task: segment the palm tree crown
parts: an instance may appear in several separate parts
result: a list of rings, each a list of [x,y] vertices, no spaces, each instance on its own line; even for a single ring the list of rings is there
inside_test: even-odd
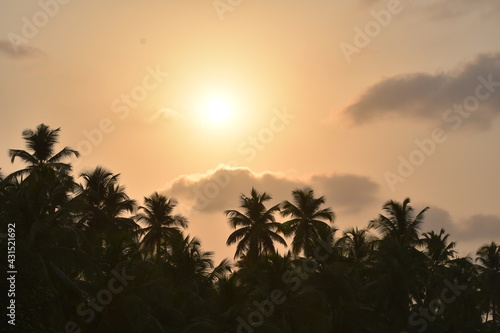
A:
[[[449,237],[450,235],[446,233],[444,229],[441,229],[438,235],[433,231],[427,232],[422,234],[423,238],[422,240],[425,246],[424,252],[431,260],[435,265],[441,265],[445,264],[456,254],[455,247],[455,242],[448,242]]]
[[[492,242],[488,245],[482,246],[477,252],[477,260],[480,264],[480,280],[483,287],[485,298],[487,302],[487,308],[491,309],[493,319],[493,323],[497,323],[500,303],[500,247],[494,242]]]
[[[179,228],[186,228],[188,224],[188,220],[184,216],[176,214],[172,214],[173,210],[177,205],[177,201],[155,192],[149,197],[144,197],[144,206],[139,207],[140,213],[137,214],[137,220],[145,223],[147,227],[141,228],[140,233],[144,235],[140,245],[148,256],[156,255],[156,261],[160,260],[162,252],[162,244],[166,238],[172,235],[175,231],[179,231]]]
[[[292,243],[292,251],[296,255],[303,251],[306,256],[311,256],[318,245],[318,241],[327,241],[332,232],[332,227],[323,221],[334,222],[335,215],[331,208],[320,208],[325,202],[324,197],[315,198],[313,190],[309,188],[297,189],[292,192],[293,199],[293,203],[285,200],[282,204],[282,217],[290,216],[292,219],[282,224],[287,236],[293,233],[294,237]]]
[[[281,224],[276,221],[274,214],[280,210],[279,204],[275,205],[268,209],[265,207],[264,202],[272,198],[266,193],[259,194],[253,187],[250,198],[242,194],[240,197],[242,212],[235,210],[226,210],[225,213],[229,218],[230,225],[235,229],[241,227],[233,232],[229,237],[227,241],[227,245],[231,245],[238,242],[235,258],[245,256],[249,263],[254,263],[261,254],[271,254],[276,252],[274,241],[286,246],[286,241],[277,233],[282,231]]]
[[[12,163],[18,157],[25,162],[33,166],[44,164],[49,164],[55,167],[69,167],[69,164],[59,163],[62,159],[73,156],[78,157],[80,153],[68,147],[65,147],[60,151],[54,155],[54,147],[58,140],[60,128],[52,130],[46,124],[39,124],[34,132],[30,129],[24,130],[22,134],[23,138],[26,142],[27,148],[33,152],[31,153],[25,150],[13,149],[9,150],[9,154]]]
[[[136,241],[136,233],[139,228],[131,216],[126,216],[132,213],[135,209],[136,204],[135,200],[129,198],[125,191],[125,187],[118,184],[119,174],[114,175],[106,169],[101,167],[97,167],[93,170],[85,171],[81,174],[84,183],[78,185],[76,193],[75,203],[79,204],[79,211],[77,224],[84,232],[94,246],[90,251],[98,257],[105,258],[111,265],[107,266],[108,271],[112,268],[114,263],[128,256]]]
[[[383,238],[395,241],[401,245],[414,245],[418,243],[418,235],[425,213],[429,207],[426,207],[415,216],[414,213],[414,209],[409,205],[410,199],[406,198],[402,204],[392,200],[388,201],[383,207],[383,209],[388,215],[388,217],[381,214],[377,219],[370,221],[369,228],[374,228],[382,233]]]
[[[343,237],[340,238],[336,243],[342,251],[343,255],[349,258],[357,261],[361,261],[366,258],[373,249],[375,244],[376,238],[368,233],[369,230],[356,228],[350,228],[343,232]]]

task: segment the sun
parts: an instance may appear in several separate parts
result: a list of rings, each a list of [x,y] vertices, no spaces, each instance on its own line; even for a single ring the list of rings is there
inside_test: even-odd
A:
[[[205,98],[202,103],[201,108],[202,115],[204,122],[209,123],[212,125],[220,126],[228,124],[231,118],[234,111],[234,107],[231,99],[226,96],[220,95],[210,95]]]

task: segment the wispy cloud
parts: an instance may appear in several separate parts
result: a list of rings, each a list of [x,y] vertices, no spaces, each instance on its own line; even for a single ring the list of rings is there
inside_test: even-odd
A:
[[[482,18],[486,17],[491,18],[492,16],[500,13],[500,3],[496,0],[483,0],[479,1],[461,0],[451,1],[445,0],[433,1],[423,8],[423,9],[428,17],[435,19],[456,19],[463,16],[472,15],[477,15]]]
[[[10,41],[6,40],[0,40],[0,52],[12,58],[17,59],[22,59],[42,55],[43,53],[42,51],[36,48],[26,45],[17,45],[15,48]]]
[[[452,1],[446,0],[422,0],[417,2],[413,1],[412,7],[413,15],[418,14],[425,20],[442,20],[457,19],[466,16],[476,16],[480,18],[491,18],[496,15],[500,14],[500,3],[496,0],[483,0],[479,1],[463,0],[456,0]],[[387,3],[389,0],[359,0],[359,6],[368,7],[378,6],[382,3]],[[409,2],[412,0],[408,0],[405,2]]]
[[[158,122],[172,121],[185,118],[184,117],[184,115],[180,112],[167,108],[162,108],[158,110],[154,113],[154,114],[144,120],[145,123],[151,124],[160,123]]]

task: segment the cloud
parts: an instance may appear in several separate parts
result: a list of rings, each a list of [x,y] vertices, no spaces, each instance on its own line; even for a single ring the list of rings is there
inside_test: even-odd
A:
[[[494,215],[477,214],[465,219],[459,223],[462,227],[458,236],[469,241],[476,240],[487,240],[484,242],[488,242],[500,239],[500,216]]]
[[[377,195],[379,185],[368,178],[363,176],[353,175],[316,175],[311,178],[311,182],[316,187],[322,189],[325,196],[345,213],[356,213],[360,211],[365,207],[370,204],[377,201]]]
[[[359,0],[358,4],[362,6],[362,7],[366,7],[374,5],[376,5],[382,2],[382,0]]]
[[[310,186],[317,196],[325,196],[327,206],[332,207],[335,212],[346,214],[356,213],[371,203],[377,200],[376,195],[380,186],[366,177],[354,175],[326,174],[313,175],[304,179],[289,176],[283,173],[269,171],[258,173],[244,167],[231,167],[222,165],[205,173],[179,176],[166,186],[162,193],[174,197],[192,214],[192,209],[206,213],[215,212],[222,212],[228,209],[237,209],[239,205],[239,198],[241,194],[249,195],[251,188],[255,187],[259,192],[265,192],[273,197],[272,204],[276,204],[285,200],[291,200],[291,192],[295,189]]]
[[[443,122],[445,113],[456,105],[462,105],[469,96],[475,96],[477,87],[482,84],[479,78],[493,81],[493,92],[486,99],[481,101],[478,109],[463,119],[466,124],[474,125],[478,128],[488,128],[492,120],[500,115],[500,53],[493,54],[482,54],[470,61],[456,67],[452,72],[439,72],[434,74],[424,73],[405,74],[387,78],[370,87],[353,103],[344,108],[343,113],[357,125],[385,119],[406,118],[429,120],[438,124]],[[487,88],[481,88],[480,93],[488,93]],[[453,115],[459,115],[454,110]]]
[[[224,221],[224,211],[228,209],[239,209],[239,199],[241,194],[249,195],[251,188],[255,187],[259,192],[265,192],[272,196],[272,200],[268,203],[268,207],[286,200],[291,200],[291,191],[295,189],[310,186],[315,192],[316,196],[325,196],[326,202],[326,207],[331,207],[338,217],[335,224],[341,231],[360,222],[359,227],[366,227],[370,218],[376,218],[377,214],[384,212],[374,209],[380,206],[385,201],[378,197],[379,185],[368,178],[363,176],[350,174],[315,174],[302,178],[291,176],[281,172],[255,172],[245,167],[234,167],[221,165],[216,168],[202,173],[183,175],[173,180],[160,192],[179,201],[179,213],[196,220],[192,215],[201,215],[201,218],[210,223],[205,225],[201,224],[205,232],[211,232],[212,228],[220,228],[213,218],[214,214],[220,216],[216,221]],[[455,221],[447,210],[431,205],[429,210],[425,214],[424,221],[421,232],[427,232],[433,230],[437,232],[442,228],[451,235],[450,240],[457,242],[457,248],[462,256],[468,253],[473,255],[482,244],[486,244],[494,240],[500,239],[500,216],[494,215],[479,214]],[[359,221],[359,217],[373,212],[369,219]],[[417,211],[421,210],[425,205],[418,203],[413,205]]]
[[[454,222],[449,212],[440,208],[432,206],[426,213],[422,232],[426,232],[431,230],[438,231],[442,228],[450,235],[450,240],[458,242],[457,248],[462,251],[468,252],[474,254],[477,249],[484,244],[500,239],[500,216],[489,214],[476,214],[460,220],[458,223]]]
[[[237,208],[239,204],[239,198],[241,193],[248,195],[253,186],[260,192],[265,192],[271,195],[278,202],[289,196],[289,192],[294,189],[304,185],[301,181],[288,178],[278,173],[265,172],[261,173],[254,173],[250,169],[242,167],[231,167],[221,165],[215,169],[209,170],[205,173],[183,175],[173,180],[166,188],[164,193],[176,198],[180,202],[198,211],[209,212],[219,212],[222,214],[224,210]]]
[[[8,40],[0,40],[0,52],[12,58],[19,59],[31,57],[40,55],[43,53],[39,49],[23,44],[15,46]]]
[[[433,230],[437,232],[441,229],[444,229],[447,233],[451,235],[452,240],[455,240],[459,233],[459,226],[454,223],[451,216],[449,212],[443,209],[434,206],[430,206],[430,208],[425,214],[424,221],[422,227],[422,232],[427,232]]]
[[[500,13],[500,2],[497,0],[483,0],[479,1],[463,0],[456,0],[452,1],[446,0],[422,0],[411,4],[413,15],[420,14],[426,21],[433,20],[439,20],[458,19],[467,16],[476,16],[481,19],[494,17],[496,14]],[[364,8],[382,4],[387,4],[390,0],[359,0],[359,4]]]
[[[167,108],[161,108],[151,116],[147,118],[144,119],[144,123],[145,122],[149,124],[154,124],[160,122],[169,121],[173,121],[179,119],[183,119],[184,115],[181,113],[177,111]]]
[[[500,12],[500,3],[496,0],[487,0],[477,1],[463,0],[453,1],[441,0],[439,1],[433,1],[425,7],[427,16],[436,19],[457,19],[457,18],[469,15],[475,15],[479,14],[481,18],[489,18]]]

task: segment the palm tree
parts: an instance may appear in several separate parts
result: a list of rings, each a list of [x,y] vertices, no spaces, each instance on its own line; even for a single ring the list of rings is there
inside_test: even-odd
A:
[[[481,290],[484,298],[488,302],[487,306],[492,312],[493,325],[498,325],[497,321],[500,319],[497,316],[499,311],[498,307],[500,303],[500,246],[493,242],[491,244],[482,246],[477,252],[477,256],[476,261],[480,262],[480,279],[482,286]],[[489,309],[486,315],[488,316]]]
[[[336,243],[341,250],[344,256],[357,262],[363,261],[369,254],[371,250],[373,250],[375,242],[377,238],[373,236],[368,234],[368,230],[364,229],[358,229],[358,227],[350,228],[343,232],[343,237],[340,238]]]
[[[13,149],[9,149],[9,155],[13,163],[17,157],[29,164],[29,167],[18,171],[10,175],[10,177],[22,176],[30,172],[32,168],[48,165],[52,168],[60,170],[69,170],[71,165],[60,162],[65,158],[70,157],[73,155],[76,157],[80,156],[78,152],[68,147],[64,147],[62,150],[55,154],[54,153],[54,147],[58,140],[60,128],[52,130],[46,124],[39,124],[35,131],[28,129],[22,132],[23,139],[26,141],[27,148],[31,151],[31,153],[25,150]]]
[[[166,253],[166,263],[170,268],[174,276],[178,278],[177,283],[187,284],[191,282],[198,282],[197,288],[201,288],[202,284],[219,279],[225,278],[227,274],[232,270],[227,259],[222,260],[219,266],[215,267],[212,258],[215,252],[209,251],[203,251],[201,247],[201,243],[196,237],[184,236],[180,230],[176,229],[168,234],[169,240],[169,248]]]
[[[384,239],[389,239],[396,242],[400,245],[407,245],[411,246],[419,243],[419,239],[418,234],[423,220],[424,214],[430,207],[426,207],[415,216],[414,213],[414,209],[409,205],[410,199],[406,198],[402,204],[398,202],[391,200],[385,203],[383,210],[390,216],[388,217],[380,214],[378,218],[370,221],[369,228],[374,228],[379,231],[380,231]]]
[[[141,247],[147,257],[155,257],[155,261],[159,263],[162,253],[162,245],[168,237],[181,228],[186,228],[188,224],[188,220],[184,216],[176,214],[172,214],[173,209],[177,206],[177,201],[155,192],[149,197],[144,198],[145,206],[140,206],[138,210],[143,212],[137,214],[137,222],[143,222],[147,225],[139,231],[144,236],[141,241]]]
[[[54,155],[55,146],[58,142],[60,128],[53,130],[43,124],[39,124],[35,131],[28,129],[23,131],[22,135],[28,150],[10,149],[9,154],[12,163],[18,158],[27,163],[29,167],[14,172],[2,179],[2,187],[14,189],[10,196],[12,200],[15,192],[24,198],[17,198],[23,209],[18,210],[18,215],[23,215],[18,224],[21,231],[27,232],[33,228],[32,235],[39,234],[40,230],[45,229],[40,226],[40,222],[54,221],[61,215],[67,213],[67,209],[60,209],[68,203],[70,194],[74,189],[75,184],[73,178],[69,173],[71,166],[60,161],[73,155],[79,157],[79,152],[66,147]]]
[[[123,217],[124,214],[133,212],[136,206],[135,200],[129,198],[125,191],[125,187],[118,184],[120,174],[113,174],[107,169],[99,166],[92,170],[82,172],[80,176],[84,182],[78,185],[77,193],[77,197],[84,201],[85,214],[84,218],[80,221],[86,223],[88,227],[104,232],[109,231],[115,228],[132,232],[138,227],[129,217]]]
[[[226,279],[231,271],[231,267],[225,258],[216,268],[212,259],[214,253],[210,251],[203,251],[199,240],[195,237],[185,236],[181,230],[175,229],[168,234],[168,246],[164,255],[165,260],[156,266],[159,272],[163,272],[164,280],[164,285],[168,286],[171,293],[170,297],[177,312],[177,317],[180,322],[178,329],[183,332],[218,332],[218,324],[213,315],[215,311],[208,303],[216,297],[215,281]]]
[[[402,204],[391,200],[382,207],[388,216],[382,215],[370,222],[368,228],[374,228],[382,233],[382,240],[378,243],[377,250],[374,254],[374,263],[372,269],[372,278],[365,286],[367,295],[375,308],[382,310],[382,313],[390,318],[390,328],[404,331],[407,327],[410,310],[414,303],[421,304],[423,298],[424,284],[428,280],[427,257],[414,247],[419,244],[419,231],[425,211],[429,208],[425,208],[415,216],[413,208],[409,205],[410,199],[406,198]],[[390,294],[382,290],[391,290]]]
[[[332,227],[323,221],[333,222],[335,215],[331,208],[320,208],[325,202],[324,197],[315,198],[313,190],[308,188],[297,189],[292,192],[293,200],[293,204],[286,200],[282,204],[282,209],[281,213],[283,217],[289,216],[293,219],[283,223],[283,226],[286,236],[294,234],[292,245],[292,251],[297,256],[302,250],[305,256],[311,257],[319,241],[327,242],[332,233]]]
[[[273,199],[266,193],[259,194],[253,187],[249,198],[241,193],[240,200],[240,206],[243,210],[243,213],[236,210],[226,210],[225,213],[229,218],[229,222],[232,227],[236,229],[228,238],[226,244],[231,245],[238,242],[237,248],[234,257],[245,257],[246,262],[252,266],[262,254],[272,254],[276,252],[274,244],[275,241],[286,247],[286,241],[279,234],[282,230],[281,224],[276,221],[274,214],[280,210],[279,204],[275,205],[268,209],[265,207],[264,202]]]
[[[108,170],[102,167],[97,167],[93,170],[85,171],[79,176],[83,179],[83,183],[78,185],[74,201],[75,209],[78,213],[78,219],[77,224],[90,241],[87,251],[98,260],[106,266],[104,271],[109,272],[117,265],[131,259],[138,254],[135,250],[137,230],[140,228],[130,215],[135,210],[136,204],[135,200],[129,198],[125,191],[125,187],[118,184],[119,174],[113,174]]]
[[[433,231],[427,232],[422,234],[423,237],[422,242],[425,247],[424,252],[429,258],[435,266],[443,265],[449,262],[449,260],[457,253],[454,249],[456,244],[455,242],[448,242],[449,234],[446,234],[444,229],[441,229],[438,235]]]
[[[12,162],[17,158],[28,164],[27,168],[14,172],[1,180],[0,189],[0,224],[14,223],[16,228],[16,246],[23,269],[22,278],[17,281],[20,292],[17,296],[22,304],[26,304],[26,316],[38,318],[39,322],[30,318],[25,321],[20,328],[21,331],[35,330],[43,331],[42,326],[54,327],[65,323],[64,314],[73,299],[82,295],[82,290],[79,284],[93,272],[91,265],[80,246],[82,238],[74,223],[71,198],[76,185],[73,178],[69,173],[71,166],[60,161],[72,155],[78,156],[77,152],[67,147],[54,155],[54,148],[58,140],[59,129],[51,130],[41,123],[35,131],[27,130],[23,131],[23,138],[26,142],[27,150],[12,149],[8,152]]]

